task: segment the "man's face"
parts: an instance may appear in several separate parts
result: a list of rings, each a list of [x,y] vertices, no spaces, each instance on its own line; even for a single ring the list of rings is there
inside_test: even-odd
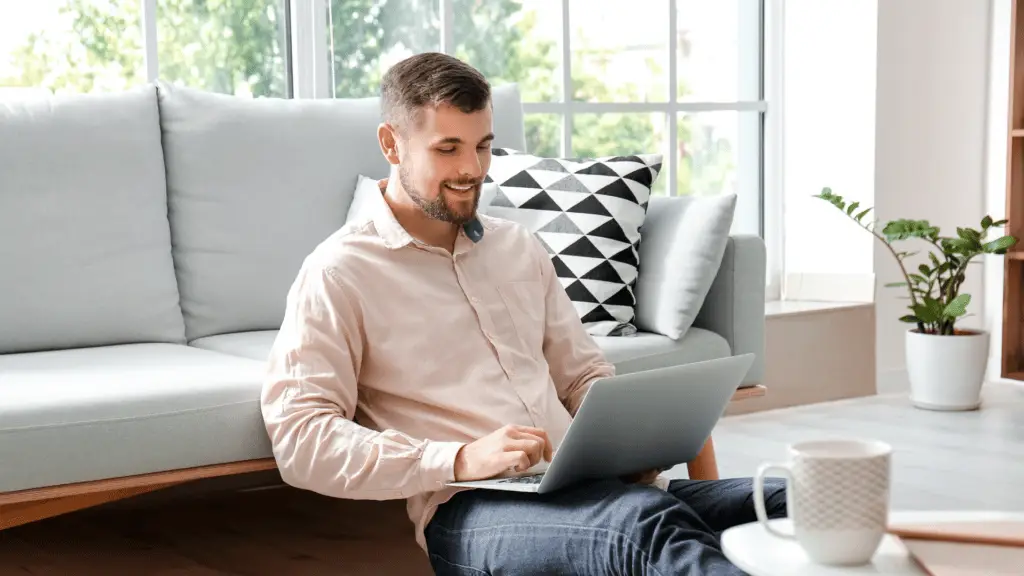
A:
[[[403,136],[399,142],[399,179],[403,188],[413,201],[431,218],[456,224],[466,223],[475,216],[483,180],[491,164],[492,114],[490,106],[480,111],[467,114],[454,107],[443,104],[436,108],[428,107],[421,110],[417,121],[410,120],[403,131]]]

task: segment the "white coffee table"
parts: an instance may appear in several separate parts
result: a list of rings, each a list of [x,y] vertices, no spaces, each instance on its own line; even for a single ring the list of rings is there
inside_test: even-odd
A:
[[[796,541],[776,537],[770,534],[759,523],[755,522],[726,530],[722,536],[723,551],[729,560],[752,576],[850,576],[861,575],[926,576],[926,572],[919,568],[909,555],[905,546],[894,536],[886,535],[871,562],[865,565],[846,567],[820,565],[811,561]],[[1024,515],[1014,513],[959,511],[906,511],[890,513],[891,523],[913,522],[1024,519]],[[787,518],[770,521],[781,530],[791,533],[791,524]]]

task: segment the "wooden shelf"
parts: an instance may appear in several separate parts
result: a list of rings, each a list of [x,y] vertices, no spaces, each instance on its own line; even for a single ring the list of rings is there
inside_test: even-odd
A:
[[[1024,125],[1024,8],[1024,0],[1011,0],[1009,73],[1008,116],[1008,147],[1006,161],[1006,220],[1005,233],[1024,240],[1024,128],[1018,128]],[[1021,243],[1004,256],[1004,272],[1001,361],[1001,377],[1024,381],[1024,242]]]

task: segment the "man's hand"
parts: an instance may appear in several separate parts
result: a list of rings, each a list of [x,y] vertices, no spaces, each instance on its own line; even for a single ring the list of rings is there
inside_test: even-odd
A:
[[[643,472],[629,475],[621,478],[624,482],[632,484],[653,484],[659,475],[664,470],[658,469],[654,469]]]
[[[513,468],[517,471],[523,471],[539,463],[543,459],[550,462],[552,455],[552,445],[546,433],[541,429],[525,426],[507,425],[483,437],[462,447],[457,454],[455,462],[455,480],[460,482],[487,479]]]

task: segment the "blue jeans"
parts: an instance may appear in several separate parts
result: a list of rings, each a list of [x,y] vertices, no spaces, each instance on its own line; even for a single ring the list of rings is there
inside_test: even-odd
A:
[[[721,532],[734,525],[755,521],[751,478],[699,481],[682,479],[672,481],[667,492],[652,486],[629,484],[616,480],[587,483],[545,495],[475,489],[458,493],[439,509],[424,531],[431,563],[438,576],[523,575],[654,575],[663,576],[746,575],[725,558],[720,545]],[[770,517],[786,517],[786,486],[780,478],[765,479],[766,506]]]

